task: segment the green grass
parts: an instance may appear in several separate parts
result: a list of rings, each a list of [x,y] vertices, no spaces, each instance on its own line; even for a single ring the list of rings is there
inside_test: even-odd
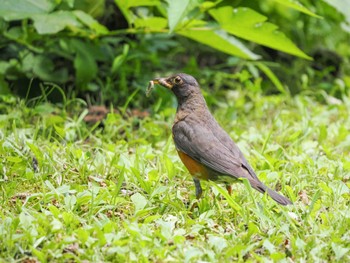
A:
[[[349,192],[350,164],[350,100],[347,96],[338,104],[321,104],[311,97],[263,96],[238,91],[229,93],[215,108],[214,115],[238,144],[264,183],[280,191],[294,201],[294,205],[286,207],[279,206],[273,200],[252,190],[244,184],[235,184],[233,196],[227,196],[223,186],[202,182],[204,189],[203,197],[192,212],[190,208],[196,202],[193,182],[177,156],[171,137],[171,126],[175,108],[163,108],[142,120],[133,117],[124,118],[117,114],[109,114],[104,129],[86,126],[83,121],[84,111],[71,110],[67,113],[62,108],[45,103],[30,109],[21,101],[2,96],[0,108],[0,188],[0,261],[15,262],[32,259],[42,262],[193,262],[273,261],[288,262],[350,261],[350,196]]]

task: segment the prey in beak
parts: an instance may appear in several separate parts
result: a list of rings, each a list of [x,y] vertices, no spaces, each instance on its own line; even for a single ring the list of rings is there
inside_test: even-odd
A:
[[[170,78],[157,78],[151,81],[152,82],[155,84],[158,84],[163,86],[164,87],[169,88],[167,89],[172,89],[173,87],[173,85],[171,81],[170,82]]]
[[[170,78],[157,78],[150,81],[146,91],[146,95],[148,98],[150,94],[154,87],[154,84],[158,84],[169,89],[172,89],[173,87],[173,85],[169,79]]]

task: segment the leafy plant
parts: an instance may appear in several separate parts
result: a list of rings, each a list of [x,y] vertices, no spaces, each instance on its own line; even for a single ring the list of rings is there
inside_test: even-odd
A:
[[[131,90],[141,88],[154,72],[169,65],[160,59],[183,40],[179,36],[185,37],[230,55],[246,59],[257,60],[260,56],[249,50],[248,45],[238,40],[239,38],[263,45],[304,58],[310,58],[292,43],[274,24],[267,22],[267,18],[251,8],[229,4],[223,1],[200,1],[188,0],[163,2],[146,0],[138,1],[116,0],[115,2],[104,0],[97,1],[71,0],[60,1],[40,0],[35,2],[27,0],[5,0],[0,2],[0,30],[2,37],[0,41],[0,85],[3,92],[10,89],[20,92],[28,87],[30,79],[56,83],[68,87],[75,86],[81,94],[88,92],[97,95],[97,99],[103,101],[109,100],[119,103],[129,96]],[[294,1],[276,1],[277,3],[313,16],[312,12]],[[39,90],[36,82],[32,82],[34,92]],[[118,18],[116,26],[109,20]]]
[[[230,5],[221,4],[222,1],[197,1],[193,0],[169,1],[166,9],[159,1],[132,1],[116,0],[117,5],[122,11],[128,22],[130,28],[135,27],[135,29],[142,28],[147,28],[151,32],[163,29],[185,36],[204,44],[224,52],[228,54],[248,59],[256,59],[259,57],[252,53],[241,43],[230,35],[271,47],[291,54],[305,58],[310,58],[299,49],[283,34],[277,30],[277,26],[266,22],[266,17],[249,8],[235,8]],[[132,8],[143,6],[154,6],[163,16],[143,17],[132,11]],[[294,1],[289,3],[289,7],[306,13],[315,16],[312,12]],[[208,17],[208,13],[218,23],[214,23]],[[158,24],[159,28],[154,28],[154,24]],[[282,0],[277,2],[286,5]],[[167,25],[166,20],[168,23],[168,30]]]
[[[346,30],[347,17],[340,10],[343,2],[339,1],[301,1],[311,10],[317,10],[317,14],[323,17],[320,19],[315,19],[310,16],[301,15],[301,13],[292,11],[273,1],[261,1],[252,6],[257,10],[266,13],[273,23],[284,25],[284,32],[288,35],[307,53],[313,57],[313,61],[300,60],[277,51],[265,48],[257,50],[265,57],[265,65],[269,65],[270,69],[275,73],[286,88],[294,94],[302,92],[318,92],[322,90],[327,93],[341,98],[342,91],[350,88],[348,79],[350,74],[350,49],[346,44],[349,40],[349,35]],[[331,6],[339,4],[337,9]],[[344,6],[343,10],[347,10]]]

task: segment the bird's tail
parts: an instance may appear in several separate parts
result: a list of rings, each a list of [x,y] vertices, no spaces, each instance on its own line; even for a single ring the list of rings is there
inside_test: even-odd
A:
[[[268,194],[273,200],[282,205],[289,205],[293,203],[287,198],[282,195],[279,194],[273,190],[264,185],[262,182],[254,180],[249,180],[252,187],[258,191],[262,193],[263,193],[267,192]]]
[[[267,188],[267,191],[270,197],[278,203],[282,205],[288,205],[292,204],[291,200],[287,198],[282,195],[281,195],[273,190],[269,188]]]

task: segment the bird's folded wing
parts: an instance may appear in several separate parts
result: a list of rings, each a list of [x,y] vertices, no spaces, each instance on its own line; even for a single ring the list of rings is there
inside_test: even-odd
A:
[[[180,121],[173,126],[174,141],[178,150],[185,153],[195,160],[220,173],[233,176],[237,178],[244,177],[249,177],[251,176],[243,165],[240,159],[227,149],[227,145],[223,145],[221,141],[208,129],[198,124],[190,125],[184,121]]]

